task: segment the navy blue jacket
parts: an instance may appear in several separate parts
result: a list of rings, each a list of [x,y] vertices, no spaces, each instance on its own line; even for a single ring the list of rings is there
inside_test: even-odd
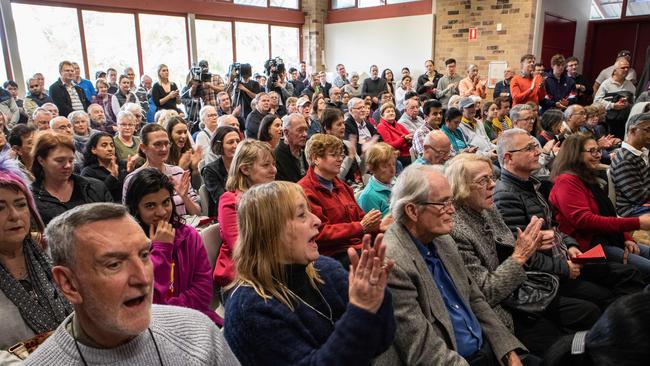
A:
[[[252,365],[258,366],[265,365],[370,365],[372,360],[389,348],[393,341],[396,327],[390,292],[386,289],[383,302],[377,313],[373,314],[350,304],[348,300],[348,274],[337,261],[321,255],[314,264],[325,284],[318,287],[331,308],[335,322],[334,327],[324,318],[299,301],[293,311],[275,299],[263,300],[252,287],[240,286],[234,289],[226,305],[224,335],[230,347],[243,366]]]
[[[569,102],[569,105],[577,103],[576,85],[574,80],[565,73],[562,74],[559,80],[551,73],[549,73],[544,81],[546,94],[546,97],[539,102],[542,109],[542,113],[548,109],[556,107],[556,103],[562,99],[567,98]]]

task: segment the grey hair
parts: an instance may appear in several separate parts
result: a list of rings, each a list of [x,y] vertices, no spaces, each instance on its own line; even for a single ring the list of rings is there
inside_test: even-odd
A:
[[[46,113],[51,114],[48,110],[42,107],[39,107],[35,109],[32,115],[32,118],[33,120],[36,119],[39,113]]]
[[[143,111],[142,107],[137,103],[136,103],[128,102],[130,103],[125,103],[121,108],[122,111],[128,111],[132,113],[136,110],[142,113]]]
[[[350,109],[354,108],[355,105],[363,101],[362,99],[357,97],[352,97],[348,102],[348,109]]]
[[[509,114],[510,120],[514,122],[515,121],[519,119],[520,119],[521,112],[525,110],[532,111],[533,111],[533,109],[530,105],[523,103],[525,104],[520,104],[513,106],[510,110]]]
[[[56,104],[49,102],[45,103],[40,107],[44,108],[49,107],[53,107],[57,110],[57,114],[59,113],[59,109],[57,105],[56,107]]]
[[[225,114],[217,118],[217,127],[230,126],[227,122],[229,119],[234,118],[236,121],[237,119],[233,115],[229,114]]]
[[[574,113],[575,109],[582,106],[578,104],[574,104],[567,107],[564,112],[564,117],[567,122]]]
[[[132,112],[126,111],[120,111],[117,116],[116,121],[118,123],[126,119],[127,119],[131,122],[135,123],[136,119]]]
[[[469,64],[466,69],[467,72],[471,71],[472,68],[477,68],[478,70],[478,66],[475,64]]]
[[[523,129],[517,128],[513,128],[505,131],[501,134],[497,142],[497,147],[496,147],[498,159],[500,166],[504,169],[504,161],[505,153],[512,150],[516,148],[513,144],[514,137],[521,134],[529,135],[527,131]]]
[[[407,220],[405,212],[405,206],[410,203],[419,203],[427,201],[431,189],[430,184],[423,184],[424,179],[427,174],[436,173],[443,175],[443,171],[440,166],[413,164],[404,169],[397,179],[396,183],[392,190],[390,206],[392,216],[396,222],[404,224]]]
[[[65,120],[71,123],[72,123],[67,117],[63,116],[56,116],[49,121],[49,125],[51,129],[55,129],[55,127],[56,123],[60,121]]]
[[[88,118],[89,121],[89,115],[84,111],[80,110],[76,110],[72,112],[67,116],[67,117],[70,122],[74,124],[76,119],[81,117],[84,116]],[[90,127],[90,122],[88,122],[88,123]]]
[[[76,243],[75,230],[84,225],[100,221],[121,218],[129,215],[126,206],[119,204],[101,202],[81,205],[69,210],[54,218],[47,226],[44,234],[50,248],[53,264],[58,265],[71,266],[75,261]]]
[[[288,118],[282,120],[283,122],[282,127],[283,129],[287,129],[291,128],[292,122],[298,118],[304,120],[304,117],[299,113],[293,113],[289,115],[288,114]]]
[[[207,114],[209,108],[213,108],[216,112],[216,108],[214,106],[210,105],[205,105],[200,109],[199,114],[200,121],[203,122]]]

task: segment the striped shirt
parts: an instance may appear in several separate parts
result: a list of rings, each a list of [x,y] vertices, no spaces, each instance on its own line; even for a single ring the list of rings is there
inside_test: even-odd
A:
[[[75,111],[79,110],[83,111],[84,109],[83,103],[82,103],[80,98],[75,88],[75,84],[69,83],[71,84],[64,84],[65,87],[69,95],[70,96],[72,109]]]
[[[179,182],[184,172],[182,168],[174,165],[164,164],[163,173],[173,182]],[[187,214],[186,208],[182,198],[174,191],[173,201],[174,201],[177,215],[183,215]],[[144,165],[143,166],[135,170],[126,176],[123,187],[123,204],[124,202],[131,180],[138,172],[150,166]],[[190,185],[188,192],[189,198],[200,206],[200,198],[194,189]]]
[[[616,205],[617,213],[621,216],[628,216],[640,206],[650,202],[650,166],[647,161],[648,152],[647,148],[640,151],[626,143],[623,143],[622,147],[616,151],[610,169],[612,180],[615,186],[616,198]]]

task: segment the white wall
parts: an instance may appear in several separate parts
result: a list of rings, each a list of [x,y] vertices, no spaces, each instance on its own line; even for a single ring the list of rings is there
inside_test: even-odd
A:
[[[401,79],[400,72],[401,68],[405,66],[410,67],[412,75],[418,76],[424,72],[424,61],[432,57],[433,41],[433,14],[422,15],[330,24],[325,24],[325,66],[328,73],[335,72],[336,64],[341,63],[345,64],[348,73],[355,71],[361,74],[368,74],[371,64],[377,64],[381,72],[385,68],[390,68],[394,73],[397,80]]]
[[[580,69],[584,61],[584,56],[587,33],[587,26],[589,21],[590,13],[591,0],[539,0],[537,6],[537,13],[534,37],[534,52],[538,57],[541,55],[542,41],[544,30],[544,14],[547,12],[553,15],[560,16],[577,22],[573,56],[577,56],[580,61]],[[571,55],[564,55],[567,57]]]

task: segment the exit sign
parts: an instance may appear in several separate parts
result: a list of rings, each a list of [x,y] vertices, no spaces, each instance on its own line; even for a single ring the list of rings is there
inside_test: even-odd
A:
[[[471,27],[469,28],[468,37],[469,41],[476,41],[478,33],[477,32],[477,28],[475,27]]]

